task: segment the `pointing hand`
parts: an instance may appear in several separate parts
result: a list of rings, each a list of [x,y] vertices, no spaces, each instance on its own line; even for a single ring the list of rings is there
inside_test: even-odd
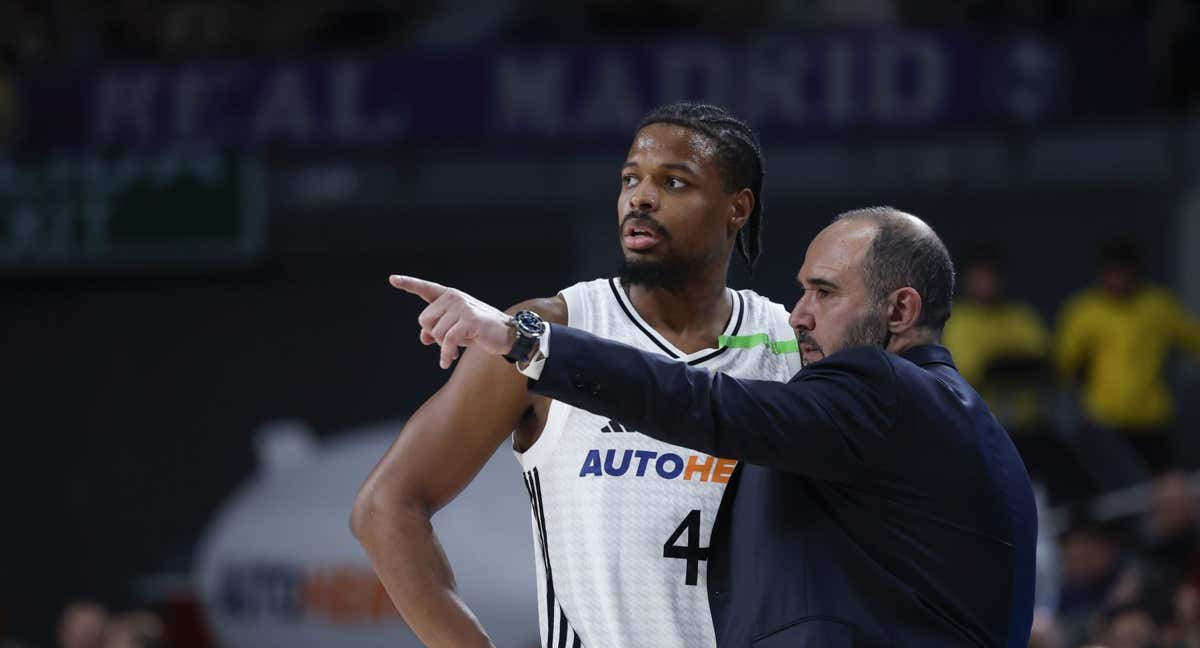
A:
[[[440,366],[447,370],[459,355],[459,347],[476,347],[493,355],[503,355],[511,349],[516,339],[516,333],[508,324],[510,317],[503,312],[461,291],[419,278],[397,275],[391,275],[388,280],[392,286],[421,297],[428,305],[419,316],[421,342],[427,346],[436,343],[441,346]]]

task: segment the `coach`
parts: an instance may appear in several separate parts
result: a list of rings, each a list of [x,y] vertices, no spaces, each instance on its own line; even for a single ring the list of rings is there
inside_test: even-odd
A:
[[[404,279],[404,287],[431,302],[421,318],[423,341],[442,344],[443,357],[456,355],[460,346],[475,346],[520,362],[533,391],[614,419],[653,438],[740,462],[725,494],[708,549],[708,590],[719,647],[1026,647],[1032,616],[1036,514],[1027,474],[1008,437],[977,394],[959,375],[947,350],[938,344],[953,295],[953,265],[946,247],[924,221],[890,208],[872,208],[844,214],[812,240],[797,279],[803,292],[790,317],[806,366],[788,384],[735,379],[559,326],[544,326],[518,313],[516,320],[458,291],[415,279]]]

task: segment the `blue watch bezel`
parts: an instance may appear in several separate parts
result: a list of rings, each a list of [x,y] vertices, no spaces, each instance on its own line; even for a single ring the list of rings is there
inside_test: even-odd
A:
[[[513,321],[519,334],[525,337],[537,338],[544,334],[547,324],[537,313],[527,310],[516,312],[513,317]]]

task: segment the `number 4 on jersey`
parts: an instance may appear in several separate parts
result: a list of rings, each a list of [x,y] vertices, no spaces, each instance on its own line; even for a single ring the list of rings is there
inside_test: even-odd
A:
[[[690,512],[679,525],[664,545],[663,550],[664,558],[686,559],[685,584],[690,585],[698,585],[698,562],[702,560],[707,561],[709,553],[709,547],[699,547],[700,537],[700,517],[701,511],[697,509]],[[687,536],[684,545],[677,545],[676,542],[686,530]]]

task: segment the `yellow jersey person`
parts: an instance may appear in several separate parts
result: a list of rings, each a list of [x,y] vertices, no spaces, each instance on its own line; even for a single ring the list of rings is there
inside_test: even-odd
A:
[[[1042,414],[1035,387],[1048,361],[1049,331],[1037,311],[1027,302],[1004,299],[1004,283],[999,255],[993,248],[979,248],[964,264],[961,272],[963,292],[946,326],[943,341],[954,357],[962,375],[985,399],[995,415],[1010,432],[1017,436],[1039,424]]]
[[[1142,282],[1142,259],[1133,243],[1123,240],[1110,243],[1103,249],[1098,283],[1071,298],[1062,310],[1055,341],[1055,363],[1062,379],[1081,382],[1083,413],[1092,423],[1121,432],[1153,474],[1164,472],[1172,463],[1168,431],[1173,418],[1173,402],[1163,373],[1168,354],[1174,348],[1186,349],[1200,359],[1200,324],[1167,289]]]
[[[1051,503],[1076,501],[1094,493],[1096,479],[1091,475],[1084,460],[1087,455],[1070,443],[1071,439],[1055,432],[1049,414],[1055,392],[1049,352],[1051,334],[1040,315],[1030,303],[1006,297],[1003,261],[996,248],[984,245],[967,257],[960,270],[962,293],[944,330],[943,342],[955,358],[961,373],[984,399],[996,417],[1010,434],[1032,479],[1044,484]]]

